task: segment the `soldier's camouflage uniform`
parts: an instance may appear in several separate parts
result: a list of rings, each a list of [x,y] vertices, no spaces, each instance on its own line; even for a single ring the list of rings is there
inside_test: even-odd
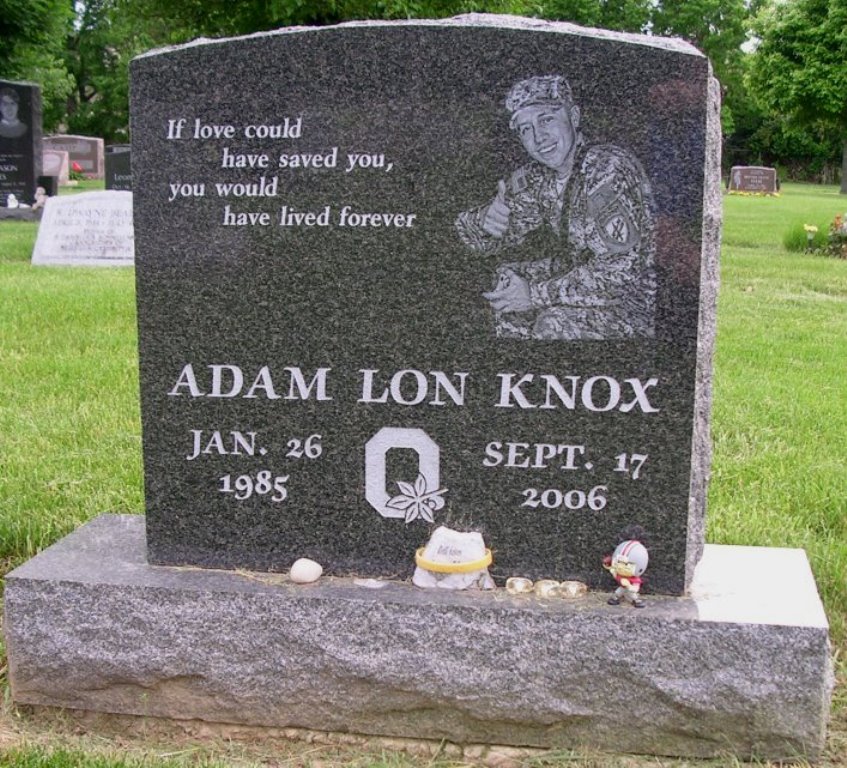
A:
[[[495,237],[481,227],[491,202],[460,214],[455,225],[464,244],[485,254],[499,254],[522,244],[530,232],[549,226],[561,243],[562,257],[499,264],[497,275],[500,288],[508,281],[507,268],[528,280],[534,310],[519,313],[495,312],[495,327],[497,337],[535,339],[606,339],[653,336],[656,293],[654,221],[649,183],[638,161],[629,153],[613,144],[578,148],[571,177],[563,183],[553,170],[533,161],[517,170],[506,184],[505,201],[510,210],[508,230],[500,237]]]

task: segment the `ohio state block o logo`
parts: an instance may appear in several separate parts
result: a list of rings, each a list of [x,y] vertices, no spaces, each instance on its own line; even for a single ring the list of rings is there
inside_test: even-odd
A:
[[[386,455],[389,450],[397,448],[414,450],[418,456],[418,472],[423,478],[428,489],[438,489],[440,485],[440,449],[424,430],[417,428],[396,428],[387,427],[380,429],[365,445],[365,473],[366,499],[381,516],[388,518],[403,518],[407,516],[403,510],[387,506],[392,497],[387,487],[386,468]]]

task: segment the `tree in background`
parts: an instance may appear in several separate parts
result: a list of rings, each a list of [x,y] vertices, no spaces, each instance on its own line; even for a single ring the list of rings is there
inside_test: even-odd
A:
[[[837,182],[841,149],[841,144],[834,132],[821,126],[802,128],[787,122],[779,116],[761,113],[761,118],[753,131],[745,138],[734,134],[733,142],[745,141],[746,154],[756,160],[748,163],[746,159],[736,164],[778,165],[787,177],[794,180],[818,182],[832,184]]]
[[[718,78],[729,83],[735,112],[744,104],[745,93],[739,65],[747,9],[743,0],[591,0],[380,0],[313,0],[307,3],[296,0],[180,0],[85,0],[77,35],[71,40],[71,69],[77,81],[76,101],[68,125],[81,132],[93,132],[110,139],[123,139],[127,123],[126,83],[129,59],[146,48],[184,42],[200,36],[217,37],[238,35],[295,25],[323,25],[354,19],[441,18],[474,11],[532,16],[622,31],[643,32],[652,29],[661,34],[675,34],[693,42],[713,58]]]
[[[168,16],[179,40],[187,40],[199,33],[205,35],[238,34],[296,24],[326,24],[357,18],[443,17],[474,11],[509,13],[570,22],[620,31],[645,32],[682,37],[696,45],[712,59],[717,77],[724,86],[725,102],[723,113],[726,133],[732,132],[736,114],[747,120],[755,113],[744,84],[741,45],[746,39],[746,25],[752,4],[743,0],[585,0],[500,0],[496,2],[450,1],[411,2],[407,0],[387,0],[375,3],[364,0],[321,0],[309,3],[279,0],[233,4],[225,0],[190,0],[177,4],[164,0],[147,0],[137,4],[151,18]],[[763,0],[754,0],[753,9]]]
[[[351,0],[244,0],[240,2],[224,0],[118,0],[118,2],[144,26],[166,19],[171,43],[185,42],[198,36],[221,37],[239,35],[297,25],[327,25],[358,19],[442,18],[470,12],[481,12],[523,15],[533,15],[533,4],[527,0]],[[597,4],[597,0],[585,0],[589,4]]]
[[[110,142],[128,140],[128,81],[129,63],[134,56],[152,48],[185,42],[200,37],[226,37],[296,25],[317,25],[334,23],[350,19],[428,17],[442,17],[484,9],[500,13],[520,13],[526,10],[524,0],[500,0],[484,3],[461,0],[432,0],[420,3],[407,0],[384,0],[377,2],[362,0],[242,0],[105,0],[83,0],[77,3],[78,15],[74,33],[67,40],[66,66],[73,75],[76,87],[68,106],[67,127],[72,132],[100,136]]]
[[[0,0],[0,77],[11,80],[26,80],[40,84],[43,104],[43,123],[45,130],[52,131],[64,117],[67,99],[73,88],[74,82],[64,63],[64,54],[67,37],[71,29],[73,14],[72,3],[67,0],[30,0],[24,3],[19,0]]]
[[[537,3],[535,7],[529,9],[532,15],[551,20],[567,21],[585,26],[603,28],[618,31],[645,32],[650,26],[655,3],[651,0],[547,0]]]
[[[797,0],[791,3],[770,2],[757,15],[753,28],[760,41],[750,72],[750,84],[768,114],[785,116],[793,130],[838,140],[841,145],[841,194],[847,194],[847,0]]]
[[[506,13],[566,21],[609,29],[680,37],[693,43],[710,57],[723,90],[722,122],[728,162],[777,162],[801,176],[813,172],[825,178],[838,153],[832,142],[845,142],[845,104],[847,0],[541,0],[251,0],[0,0],[0,30],[4,43],[0,52],[0,76],[39,81],[45,100],[45,125],[49,130],[61,120],[69,131],[101,136],[110,142],[128,139],[128,71],[131,58],[149,49],[202,37],[234,36],[294,25],[323,25],[354,19],[441,18],[468,12]],[[753,16],[760,45],[752,54],[742,51]]]
[[[743,76],[745,55],[741,46],[747,39],[748,4],[743,0],[663,0],[656,5],[653,17],[653,32],[660,35],[681,37],[695,45],[708,56],[712,63],[715,75],[720,82],[723,96],[721,118],[724,136],[734,133],[737,119],[749,118],[750,102]]]
[[[157,41],[147,28],[138,26],[135,18],[126,13],[124,0],[87,0],[78,4],[77,18],[73,33],[68,37],[65,54],[66,67],[74,75],[75,89],[67,105],[67,126],[68,132],[103,137],[107,143],[128,141],[129,62],[136,55],[156,45]]]

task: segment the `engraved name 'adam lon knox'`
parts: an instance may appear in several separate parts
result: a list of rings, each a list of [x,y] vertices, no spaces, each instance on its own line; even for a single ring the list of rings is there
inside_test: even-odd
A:
[[[661,409],[651,402],[650,397],[659,382],[658,377],[618,379],[607,375],[564,375],[508,372],[497,374],[497,397],[493,407],[550,410],[559,409],[598,412],[608,411],[658,413]],[[304,372],[300,367],[288,366],[282,368],[282,374],[273,374],[269,365],[261,366],[257,372],[246,375],[240,366],[229,364],[211,364],[199,377],[192,363],[184,366],[168,396],[286,400],[332,401],[330,382],[331,367],[323,367]],[[365,404],[382,404],[452,406],[465,406],[470,372],[421,371],[413,368],[385,374],[378,369],[359,369],[361,395],[355,402]]]

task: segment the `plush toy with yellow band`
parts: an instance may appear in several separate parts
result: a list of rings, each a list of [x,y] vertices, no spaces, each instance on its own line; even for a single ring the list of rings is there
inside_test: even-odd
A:
[[[444,563],[427,560],[425,557],[425,548],[421,548],[417,550],[415,559],[416,565],[429,571],[439,573],[468,573],[487,568],[492,562],[492,554],[490,549],[486,548],[484,557],[478,560],[461,563]]]
[[[413,584],[423,588],[438,588],[455,590],[472,589],[493,589],[495,585],[487,569],[492,561],[491,549],[486,548],[481,534],[477,532],[460,532],[441,526],[435,530],[426,546],[418,549],[415,557],[416,567],[413,577]]]

